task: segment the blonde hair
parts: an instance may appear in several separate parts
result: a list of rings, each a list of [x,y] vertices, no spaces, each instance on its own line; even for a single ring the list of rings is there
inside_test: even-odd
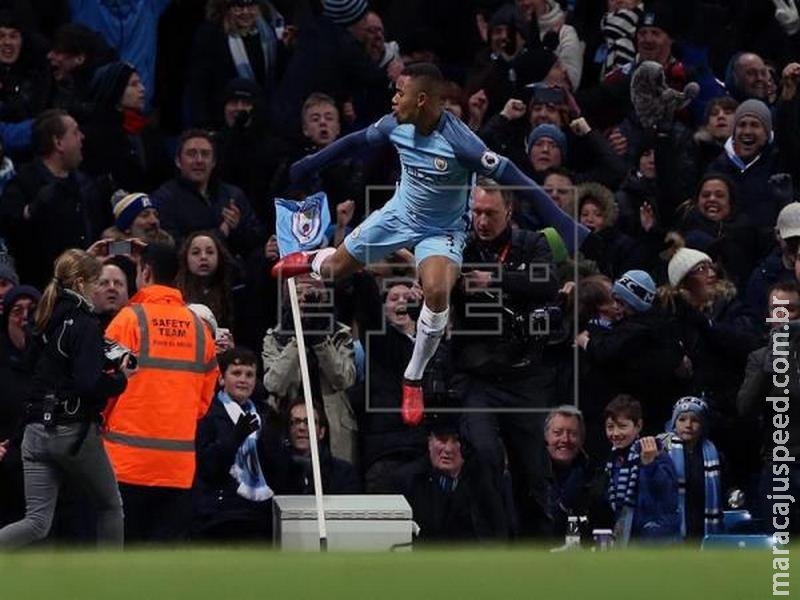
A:
[[[102,264],[97,258],[83,250],[77,249],[68,249],[57,258],[54,264],[54,277],[46,287],[37,308],[35,318],[36,329],[42,333],[51,319],[57,297],[60,289],[69,289],[75,291],[76,284],[79,279],[87,282],[99,277],[102,270]]]

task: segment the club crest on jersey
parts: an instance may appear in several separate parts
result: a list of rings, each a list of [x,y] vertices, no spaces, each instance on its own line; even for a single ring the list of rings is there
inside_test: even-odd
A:
[[[486,150],[481,157],[481,163],[485,168],[490,169],[494,169],[499,163],[499,158],[497,154],[493,152]]]
[[[439,171],[446,171],[448,167],[447,159],[440,157],[435,157],[433,162],[435,168]]]
[[[298,211],[292,215],[292,232],[295,238],[301,243],[307,243],[314,239],[317,235],[321,226],[321,216],[319,206],[314,206],[311,208],[302,212]]]

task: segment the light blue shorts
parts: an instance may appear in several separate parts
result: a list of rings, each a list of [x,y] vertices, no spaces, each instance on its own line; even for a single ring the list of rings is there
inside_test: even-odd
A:
[[[462,253],[465,245],[469,223],[466,217],[443,228],[416,226],[403,217],[397,209],[388,205],[371,214],[345,238],[344,243],[346,249],[355,259],[364,264],[373,264],[381,262],[386,256],[402,248],[413,248],[417,266],[428,256],[445,256],[460,266],[462,262]]]

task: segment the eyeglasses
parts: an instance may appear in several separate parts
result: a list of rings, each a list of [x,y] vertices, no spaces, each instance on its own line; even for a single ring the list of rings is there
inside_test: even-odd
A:
[[[297,426],[303,425],[308,426],[309,422],[308,418],[291,418],[289,422],[290,426],[293,427],[299,427]]]

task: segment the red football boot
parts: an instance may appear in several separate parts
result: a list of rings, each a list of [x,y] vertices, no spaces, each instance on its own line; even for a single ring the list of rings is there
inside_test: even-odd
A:
[[[274,264],[271,270],[271,274],[273,278],[282,278],[286,279],[297,276],[310,273],[312,272],[311,264],[313,253],[302,251],[298,251],[287,255]]]
[[[424,415],[424,402],[421,381],[413,381],[404,379],[402,387],[402,397],[401,414],[403,422],[407,425],[412,426],[416,426],[421,423]]]

